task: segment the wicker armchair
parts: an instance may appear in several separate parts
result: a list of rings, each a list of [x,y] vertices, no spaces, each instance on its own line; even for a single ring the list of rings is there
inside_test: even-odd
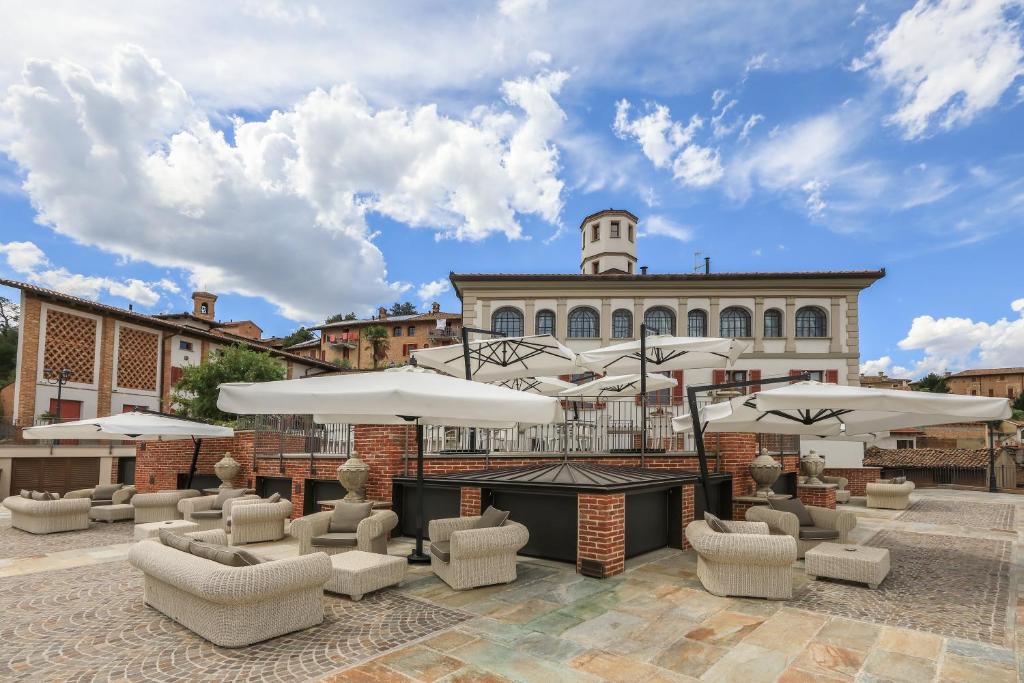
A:
[[[201,494],[192,488],[183,490],[172,490],[149,493],[138,493],[130,500],[135,509],[135,523],[139,524],[178,519],[182,519],[182,515],[178,509],[178,502],[183,499],[197,497]]]
[[[41,534],[87,529],[89,525],[89,510],[92,504],[88,498],[79,498],[39,501],[24,498],[19,495],[6,498],[2,504],[11,511],[11,526],[30,533]]]
[[[704,588],[714,595],[756,597],[775,599],[790,599],[792,595],[792,565],[797,559],[796,540],[789,536],[771,535],[767,524],[760,522],[722,521],[733,533],[722,533],[711,530],[703,520],[696,520],[687,525],[685,532],[686,539],[698,554],[697,574]]]
[[[102,506],[127,502],[122,496],[118,500],[114,500],[115,495],[126,487],[120,483],[106,485],[99,485],[95,487],[70,491],[64,495],[64,498],[87,498],[91,500],[92,506]]]
[[[823,475],[818,478],[826,484],[834,484],[837,486],[836,495],[836,503],[848,503],[851,498],[851,492],[846,489],[849,482],[848,478],[839,476],[831,476]]]
[[[797,542],[798,558],[803,558],[806,551],[823,542],[846,543],[850,531],[856,527],[856,516],[850,512],[815,506],[805,506],[814,521],[814,525],[810,527],[801,527],[797,517],[794,513],[771,509],[767,506],[753,506],[746,511],[745,517],[748,522],[763,522],[767,524],[771,534],[792,536]],[[817,532],[830,531],[839,532],[836,538],[824,538],[825,535]]]
[[[894,509],[900,510],[908,508],[910,502],[910,494],[915,488],[915,484],[909,480],[901,484],[895,484],[882,480],[876,482],[870,482],[866,484],[867,508]]]
[[[223,647],[241,647],[319,624],[324,619],[323,586],[331,578],[331,565],[328,556],[321,553],[266,562],[250,567],[230,567],[165,546],[156,539],[135,543],[129,552],[129,562],[144,574],[144,602],[210,642]],[[223,530],[213,530],[193,535],[197,540],[223,545],[228,541]]]
[[[428,533],[431,544],[431,567],[435,574],[456,591],[493,584],[510,583],[516,579],[516,553],[529,541],[529,533],[526,527],[510,520],[500,527],[473,528],[480,516],[470,516],[429,521]]]
[[[285,535],[285,525],[292,512],[292,504],[286,498],[273,503],[258,497],[254,499],[245,498],[233,500],[229,510],[225,512],[231,545],[281,540]]]
[[[335,554],[352,550],[381,554],[387,554],[388,535],[398,524],[397,514],[389,510],[379,510],[374,512],[367,518],[360,521],[354,534],[355,543],[335,546],[319,546],[314,550]],[[333,511],[326,511],[304,516],[292,521],[288,534],[299,541],[299,555],[314,553],[313,538],[327,535]]]
[[[259,496],[252,494],[247,494],[234,498],[224,501],[222,509],[213,509],[218,496],[214,495],[186,498],[178,501],[177,507],[182,519],[198,524],[201,531],[216,529],[226,529],[226,521],[230,518],[233,505],[240,500],[249,500],[256,501],[260,500]]]

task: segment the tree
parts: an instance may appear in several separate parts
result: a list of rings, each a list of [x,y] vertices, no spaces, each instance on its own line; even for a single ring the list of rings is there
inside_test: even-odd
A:
[[[282,344],[285,348],[292,345],[311,340],[316,338],[315,334],[310,330],[304,327],[300,327],[282,340]]]
[[[18,305],[6,297],[0,297],[0,387],[7,385],[15,379],[17,349],[18,341],[18,325],[20,314],[20,309]]]
[[[380,360],[384,358],[390,346],[390,340],[388,331],[383,325],[369,325],[363,329],[362,336],[365,341],[370,344],[372,351],[372,356],[373,368],[376,369]]]
[[[265,352],[257,351],[239,344],[215,350],[206,362],[198,365],[186,366],[172,394],[172,402],[177,410],[188,417],[219,421],[233,420],[233,415],[221,411],[217,408],[218,386],[226,382],[261,382],[285,379],[285,370],[279,362]]]
[[[416,315],[418,312],[415,304],[408,302],[400,303],[396,302],[390,307],[389,315],[395,316],[404,315]]]
[[[341,369],[347,370],[352,368],[352,364],[350,360],[346,358],[341,359],[334,359],[329,362]]]
[[[933,372],[927,375],[918,382],[915,390],[935,393],[949,393],[949,389],[945,378]]]
[[[354,320],[358,319],[354,312],[348,312],[350,313],[342,314],[340,313],[332,315],[325,320],[325,324],[329,324],[346,321]]]
[[[1020,419],[1024,418],[1024,393],[1022,393],[1017,396],[1012,405],[1012,409],[1014,412],[1014,419]]]

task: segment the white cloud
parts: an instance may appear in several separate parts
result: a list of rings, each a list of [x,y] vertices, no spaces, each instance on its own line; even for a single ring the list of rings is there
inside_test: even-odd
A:
[[[905,338],[898,343],[899,347],[906,351],[920,351],[924,356],[915,362],[914,375],[922,375],[932,371],[939,372],[946,370],[954,371],[967,367],[1003,367],[1024,365],[1024,298],[1012,301],[1010,308],[1019,315],[1016,319],[1001,318],[993,322],[977,321],[970,318],[954,317],[935,318],[929,315],[915,317]]]
[[[724,89],[715,89],[712,94],[712,110],[717,110],[719,106],[729,92]]]
[[[767,62],[767,52],[763,52],[749,58],[745,65],[743,79],[745,81],[749,74],[755,71],[764,69]]]
[[[682,225],[665,216],[656,214],[648,216],[642,223],[641,228],[644,235],[654,235],[668,237],[679,241],[686,242],[691,241],[693,237],[693,229]]]
[[[63,267],[55,267],[41,249],[34,243],[27,241],[0,243],[0,254],[4,255],[8,267],[20,276],[31,282],[66,293],[97,301],[103,293],[124,298],[134,303],[148,308],[154,306],[161,298],[156,288],[169,289],[163,285],[164,281],[155,284],[135,279],[116,280],[108,277],[90,276],[72,273]]]
[[[724,117],[738,104],[738,100],[733,99],[721,107],[717,115],[711,118],[711,124],[714,137],[717,139],[724,137],[732,133],[740,124],[740,119],[736,119],[730,124],[723,123]]]
[[[880,373],[887,373],[892,363],[891,357],[887,355],[873,360],[868,360],[860,365],[860,375],[876,375]]]
[[[693,144],[686,146],[673,162],[673,176],[685,185],[693,187],[707,187],[714,184],[722,178],[724,174],[718,150]]]
[[[764,116],[760,114],[753,114],[744,123],[739,136],[740,141],[748,139],[750,133],[756,125],[764,120]]]
[[[704,120],[694,114],[686,126],[680,122],[672,120],[668,107],[655,103],[646,105],[646,113],[630,120],[631,103],[624,99],[617,103],[613,129],[618,137],[625,140],[632,140],[639,144],[645,156],[658,168],[672,168],[674,178],[684,185],[695,187],[706,187],[718,181],[723,174],[718,151],[692,142],[696,133],[703,127]]]
[[[503,15],[515,19],[522,19],[536,12],[541,12],[547,9],[548,4],[547,0],[499,0],[498,5],[499,12]]]
[[[817,179],[813,179],[800,186],[802,190],[807,193],[806,203],[808,215],[812,217],[820,217],[823,213],[827,205],[823,197],[823,193],[828,188],[828,183]]]
[[[24,186],[38,210],[38,221],[73,239],[128,258],[188,271],[193,286],[266,298],[290,319],[315,320],[340,307],[366,310],[401,291],[401,286],[388,280],[384,259],[367,224],[375,214],[460,239],[481,239],[496,233],[515,239],[524,236],[516,214],[532,214],[552,224],[558,223],[562,205],[557,148],[551,143],[565,117],[555,98],[567,76],[559,71],[504,82],[504,106],[480,106],[465,120],[442,115],[434,104],[411,109],[376,109],[350,84],[311,92],[287,110],[274,111],[264,120],[235,120],[232,145],[197,108],[182,86],[137,47],[118,51],[109,78],[66,63],[29,62],[22,85],[10,88],[6,103],[14,115],[17,134],[6,151],[27,175]]]
[[[417,297],[424,305],[432,302],[437,299],[440,295],[450,290],[450,284],[449,280],[441,278],[430,282],[424,283],[417,289]]]
[[[899,92],[900,106],[889,120],[901,128],[906,138],[915,138],[925,134],[935,121],[943,130],[968,124],[981,112],[996,105],[1017,78],[1024,74],[1024,50],[1021,45],[1019,20],[1011,18],[1010,13],[1022,5],[1021,0],[918,0],[914,7],[904,13],[891,29],[884,29],[873,36],[871,49],[863,58],[854,62],[854,69],[868,69],[883,83]]]

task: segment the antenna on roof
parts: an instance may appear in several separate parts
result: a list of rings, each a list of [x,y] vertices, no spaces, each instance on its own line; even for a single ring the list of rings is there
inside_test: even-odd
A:
[[[701,251],[696,251],[692,254],[694,255],[693,267],[692,272],[697,273],[701,273],[704,269],[703,257],[704,253]]]

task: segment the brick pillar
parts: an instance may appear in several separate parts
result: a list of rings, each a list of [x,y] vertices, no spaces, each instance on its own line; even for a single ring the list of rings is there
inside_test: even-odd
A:
[[[24,426],[32,426],[35,418],[35,399],[38,376],[38,355],[42,322],[40,299],[27,296],[23,291],[21,301],[21,316],[19,330],[19,341],[21,353],[18,359],[20,363],[18,383],[18,408],[15,417],[18,424]]]
[[[577,571],[579,571],[584,560],[593,560],[603,564],[605,578],[624,572],[625,548],[625,513],[624,494],[598,494],[578,493]]]
[[[470,517],[471,516],[477,516],[481,514],[481,489],[478,487],[462,487],[460,490],[460,516]]]
[[[749,464],[757,456],[757,438],[755,434],[743,433],[705,434],[705,448],[714,449],[716,445],[720,443],[721,470],[732,475],[733,497],[753,494],[755,484],[749,473]]]
[[[687,525],[694,520],[695,512],[695,486],[692,484],[687,484],[681,487],[681,498],[682,502],[681,511],[681,545],[682,549],[689,549],[690,545],[687,541],[685,535],[685,530]]]
[[[114,339],[116,323],[114,319],[106,317],[102,319],[99,365],[99,382],[97,394],[97,417],[103,417],[111,414],[114,359]]]
[[[805,505],[836,509],[836,494],[837,486],[833,484],[828,484],[824,485],[798,485],[797,490],[797,496]]]
[[[375,501],[392,501],[392,479],[404,473],[404,456],[408,452],[410,456],[410,474],[414,474],[415,466],[414,460],[417,449],[415,427],[403,425],[354,425],[353,430],[353,448],[358,457],[371,466],[365,490],[365,494],[368,499]]]
[[[758,504],[747,502],[734,501],[732,507],[732,520],[739,521],[745,521],[745,512],[750,508]]]

